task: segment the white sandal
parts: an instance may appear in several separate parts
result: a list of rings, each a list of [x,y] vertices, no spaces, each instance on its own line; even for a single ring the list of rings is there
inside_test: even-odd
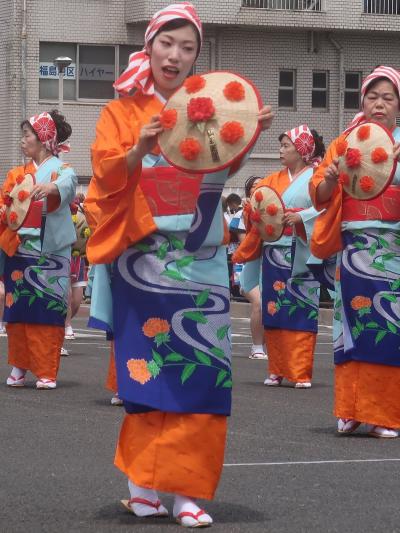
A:
[[[131,513],[136,516],[144,518],[161,517],[167,517],[169,513],[167,509],[161,504],[160,499],[153,502],[147,499],[138,497],[135,497],[128,500],[121,500],[122,505]],[[141,505],[142,509],[144,505],[148,507],[148,511],[145,509],[139,512],[137,508],[135,512],[135,504]]]
[[[57,385],[55,380],[53,380],[45,378],[40,378],[36,383],[36,388],[39,389],[46,390],[55,389]]]
[[[349,434],[355,431],[361,424],[361,422],[357,421],[358,420],[343,418],[339,418],[337,424],[337,432],[341,434]]]
[[[264,381],[264,385],[269,386],[277,387],[281,385],[283,378],[282,376],[274,375],[276,374],[272,374]]]

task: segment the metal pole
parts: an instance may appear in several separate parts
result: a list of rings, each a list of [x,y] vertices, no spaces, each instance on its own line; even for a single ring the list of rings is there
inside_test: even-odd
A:
[[[62,113],[63,111],[63,98],[64,100],[63,91],[64,73],[64,69],[59,69],[59,81],[58,90],[59,104],[58,102],[59,112]]]

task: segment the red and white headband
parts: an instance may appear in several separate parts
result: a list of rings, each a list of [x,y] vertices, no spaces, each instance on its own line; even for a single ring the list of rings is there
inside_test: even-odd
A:
[[[321,157],[313,157],[315,152],[315,141],[310,129],[307,125],[301,125],[283,133],[291,140],[295,147],[297,151],[301,156],[304,162],[310,165],[314,166],[318,166],[321,161]]]
[[[57,137],[57,131],[55,123],[50,114],[44,111],[43,113],[30,117],[29,122],[41,142],[53,155],[57,155],[61,152],[66,153],[70,151],[70,145],[68,141],[59,143]]]
[[[131,90],[135,87],[141,90],[144,94],[149,95],[154,94],[154,80],[152,74],[150,63],[150,57],[146,50],[147,45],[150,43],[156,34],[167,22],[177,19],[182,19],[187,20],[195,26],[199,33],[202,42],[202,24],[193,5],[187,2],[183,2],[178,4],[172,4],[155,13],[148,26],[145,33],[145,45],[142,51],[136,52],[130,55],[127,69],[121,75],[114,83],[114,87],[121,95],[128,95]]]

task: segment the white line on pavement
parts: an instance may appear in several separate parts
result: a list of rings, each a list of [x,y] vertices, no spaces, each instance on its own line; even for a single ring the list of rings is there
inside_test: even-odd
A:
[[[370,463],[393,462],[400,462],[400,458],[385,458],[383,459],[359,459],[337,460],[304,461],[282,462],[249,463],[232,463],[224,464],[224,467],[251,466],[280,466],[301,465],[324,464],[333,464],[356,463]]]

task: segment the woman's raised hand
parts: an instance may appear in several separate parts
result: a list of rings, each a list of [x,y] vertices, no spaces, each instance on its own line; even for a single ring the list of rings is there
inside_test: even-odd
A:
[[[138,143],[136,145],[136,149],[139,156],[142,157],[151,152],[157,144],[158,140],[158,135],[163,131],[163,127],[161,126],[160,117],[159,115],[156,115],[151,118],[150,123],[143,126],[140,132]]]
[[[260,123],[262,131],[263,130],[269,129],[271,126],[275,115],[274,114],[270,105],[266,105],[261,108],[258,114],[258,120]]]

